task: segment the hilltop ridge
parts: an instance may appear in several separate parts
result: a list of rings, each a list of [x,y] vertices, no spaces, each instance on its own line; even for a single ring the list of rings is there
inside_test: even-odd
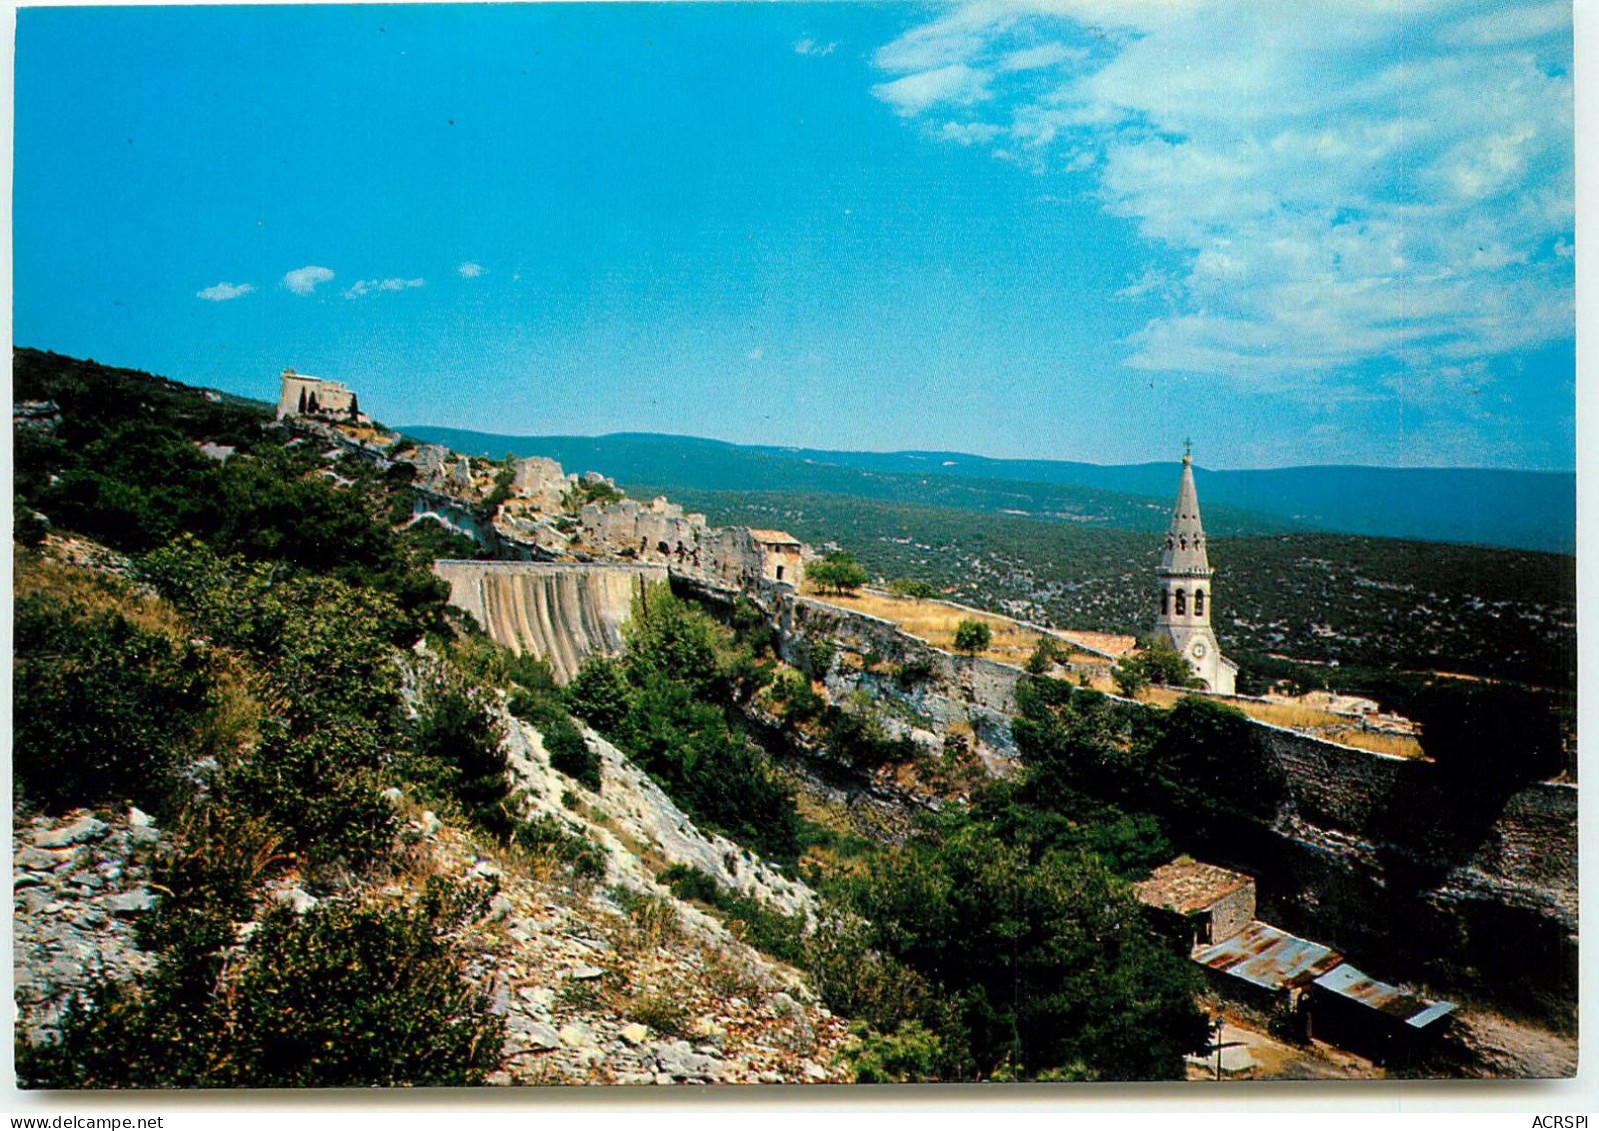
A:
[[[1156,530],[1163,528],[1170,487],[1179,474],[1177,461],[1105,466],[1072,461],[999,459],[951,451],[864,452],[757,445],[667,434],[620,432],[591,437],[504,435],[414,424],[401,432],[480,456],[543,455],[568,465],[602,467],[622,484],[668,489],[764,491],[774,490],[932,504],[989,513],[1020,513],[1117,529]],[[1315,531],[1418,540],[1479,544],[1569,554],[1575,550],[1575,473],[1477,468],[1417,468],[1329,465],[1242,470],[1194,470],[1210,521],[1219,535]]]

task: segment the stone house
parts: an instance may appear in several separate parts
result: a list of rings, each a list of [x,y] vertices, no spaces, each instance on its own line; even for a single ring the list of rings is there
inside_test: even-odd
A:
[[[1190,860],[1176,860],[1154,870],[1150,878],[1135,885],[1136,896],[1148,906],[1181,917],[1191,932],[1191,947],[1197,950],[1228,939],[1244,930],[1254,918],[1256,906],[1256,885],[1253,877],[1221,867]]]
[[[749,533],[760,549],[763,575],[770,580],[793,585],[797,590],[803,577],[804,543],[783,531],[764,529],[751,529]]]

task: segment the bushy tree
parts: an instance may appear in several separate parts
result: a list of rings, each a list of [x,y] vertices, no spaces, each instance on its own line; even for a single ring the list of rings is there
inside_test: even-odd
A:
[[[973,656],[989,647],[992,639],[992,630],[987,622],[974,619],[962,619],[957,625],[954,637],[954,646],[957,651]]]
[[[931,599],[938,597],[938,589],[932,584],[924,580],[908,578],[897,578],[889,581],[888,586],[890,592],[899,597],[918,599]]]
[[[1170,642],[1160,638],[1149,638],[1140,650],[1123,657],[1112,671],[1112,676],[1123,696],[1133,697],[1153,684],[1176,687],[1199,687],[1199,682],[1187,660],[1171,646]]]
[[[823,590],[841,594],[855,591],[867,582],[868,576],[866,569],[858,563],[851,551],[839,550],[828,553],[822,560],[809,563],[806,568],[806,577]]]
[[[1240,817],[1268,819],[1274,815],[1286,789],[1285,775],[1267,747],[1258,727],[1238,708],[1199,696],[1186,696],[1165,715],[1160,735],[1149,754],[1152,765],[1165,781],[1170,812],[1198,831],[1213,830]]]
[[[574,712],[604,734],[617,734],[630,709],[632,691],[625,669],[616,660],[596,654],[590,655],[566,689],[566,701]]]
[[[855,883],[851,901],[870,925],[874,945],[935,983],[956,1000],[969,1049],[968,1072],[983,1078],[1006,1073],[1033,1077],[1046,1070],[1081,1065],[1095,1078],[1119,1080],[1181,1078],[1184,1054],[1203,1046],[1207,1022],[1192,1001],[1199,980],[1189,964],[1150,937],[1131,891],[1088,853],[1052,851],[1033,861],[1021,847],[1008,845],[980,825],[962,822],[951,832],[924,836],[881,856]]]

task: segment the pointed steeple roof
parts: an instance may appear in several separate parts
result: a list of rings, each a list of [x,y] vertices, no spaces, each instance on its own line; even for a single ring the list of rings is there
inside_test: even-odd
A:
[[[1160,573],[1188,576],[1211,576],[1205,545],[1205,539],[1192,469],[1191,455],[1184,453],[1180,483],[1171,523],[1160,563]]]

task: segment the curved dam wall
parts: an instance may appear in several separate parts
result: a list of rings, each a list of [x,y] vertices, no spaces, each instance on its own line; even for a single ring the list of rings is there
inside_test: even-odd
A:
[[[451,586],[450,603],[472,614],[495,641],[520,653],[530,653],[549,662],[559,683],[568,682],[592,653],[614,655],[622,648],[622,629],[629,617],[634,597],[650,582],[668,580],[665,566],[442,560],[434,563],[433,572]]]

